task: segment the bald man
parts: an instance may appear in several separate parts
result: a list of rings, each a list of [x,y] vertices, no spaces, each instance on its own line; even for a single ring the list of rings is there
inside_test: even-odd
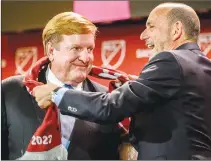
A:
[[[190,159],[209,159],[211,156],[211,119],[211,89],[211,62],[204,55],[197,44],[197,40],[200,32],[200,22],[198,16],[192,8],[184,4],[178,3],[164,3],[154,8],[150,14],[146,23],[146,28],[142,33],[140,37],[153,52],[154,54],[145,66],[136,80],[127,82],[121,87],[115,90],[111,93],[101,93],[85,92],[63,89],[51,84],[38,87],[34,90],[36,99],[40,106],[44,108],[53,102],[57,104],[62,113],[83,119],[103,124],[121,121],[125,117],[132,116],[130,131],[130,139],[132,143],[138,151],[138,159],[150,160],[159,159],[183,160]],[[61,97],[60,101],[55,101],[57,97]],[[60,90],[60,94],[56,93]]]

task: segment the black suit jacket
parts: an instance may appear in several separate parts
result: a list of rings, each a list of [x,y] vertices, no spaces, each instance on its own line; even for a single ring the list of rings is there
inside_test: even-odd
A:
[[[117,122],[128,116],[133,116],[131,123],[130,133],[131,141],[139,152],[138,159],[202,159],[207,157],[211,157],[211,87],[211,61],[205,56],[201,52],[197,44],[193,43],[186,43],[179,47],[175,50],[171,51],[162,52],[153,57],[144,67],[137,80],[127,82],[121,87],[109,94],[105,93],[94,93],[69,90],[65,93],[59,107],[63,113],[99,123],[108,123]],[[68,111],[67,105],[75,107],[78,111]],[[80,103],[77,101],[80,95]]]
[[[1,137],[2,142],[1,145],[1,149],[2,159],[16,159],[22,156],[24,153],[32,136],[41,123],[44,117],[44,111],[39,108],[36,102],[32,96],[28,93],[25,87],[22,82],[23,76],[14,76],[3,80],[2,85],[2,102],[1,113]],[[68,151],[68,159],[80,160],[85,159],[87,160],[92,159],[118,159],[118,147],[120,139],[120,134],[116,124],[107,125],[105,126],[90,122],[77,119],[74,126],[71,137],[71,142]],[[93,91],[97,92],[102,91],[106,91],[105,87],[97,83],[87,79],[84,84],[84,90],[89,91]],[[40,74],[39,81],[45,82],[45,68]]]

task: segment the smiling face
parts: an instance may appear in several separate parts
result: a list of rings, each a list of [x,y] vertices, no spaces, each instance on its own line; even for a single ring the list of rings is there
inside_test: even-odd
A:
[[[162,52],[162,51],[171,49],[171,43],[172,41],[171,36],[171,32],[167,18],[167,14],[168,10],[163,8],[155,8],[150,14],[147,20],[146,24],[146,28],[141,34],[140,38],[141,40],[145,40],[146,46],[151,49],[153,53],[157,53]]]
[[[95,46],[95,36],[92,34],[75,34],[71,35],[62,35],[62,39],[58,44],[54,45],[50,43],[47,44],[48,54],[49,59],[51,62],[51,69],[52,71],[58,79],[64,83],[68,84],[75,85],[84,81],[89,73],[91,69],[93,61],[93,50]]]

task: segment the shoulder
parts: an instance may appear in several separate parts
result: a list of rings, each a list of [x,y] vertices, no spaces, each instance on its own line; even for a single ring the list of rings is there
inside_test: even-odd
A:
[[[18,75],[16,76],[12,76],[7,78],[3,80],[2,81],[2,88],[6,90],[6,89],[11,88],[9,89],[13,89],[18,86],[20,87],[24,86],[23,81],[22,83],[23,77],[24,76]]]
[[[163,60],[176,61],[174,54],[170,51],[164,51],[162,52],[161,52],[155,55],[149,62],[160,60]]]
[[[179,77],[181,76],[182,70],[181,72],[181,67],[177,60],[172,52],[166,51],[159,53],[152,58],[150,60],[145,66],[142,71],[141,73],[141,77],[152,78],[157,77],[155,78],[163,77],[167,77],[171,76],[180,78]]]
[[[173,53],[170,51],[165,51],[158,53],[158,54],[151,58],[149,62],[147,63],[145,67],[153,65],[157,64],[155,65],[161,67],[166,67],[167,64],[170,68],[170,65],[173,69],[174,67],[176,68],[180,68],[179,62],[178,61],[174,54],[175,53]]]

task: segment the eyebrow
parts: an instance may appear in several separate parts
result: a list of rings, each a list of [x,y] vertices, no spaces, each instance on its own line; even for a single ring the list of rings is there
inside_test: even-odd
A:
[[[77,47],[75,46],[79,47],[83,47],[83,45],[79,44],[73,44],[67,47]],[[86,45],[89,47],[95,48],[95,45]]]

